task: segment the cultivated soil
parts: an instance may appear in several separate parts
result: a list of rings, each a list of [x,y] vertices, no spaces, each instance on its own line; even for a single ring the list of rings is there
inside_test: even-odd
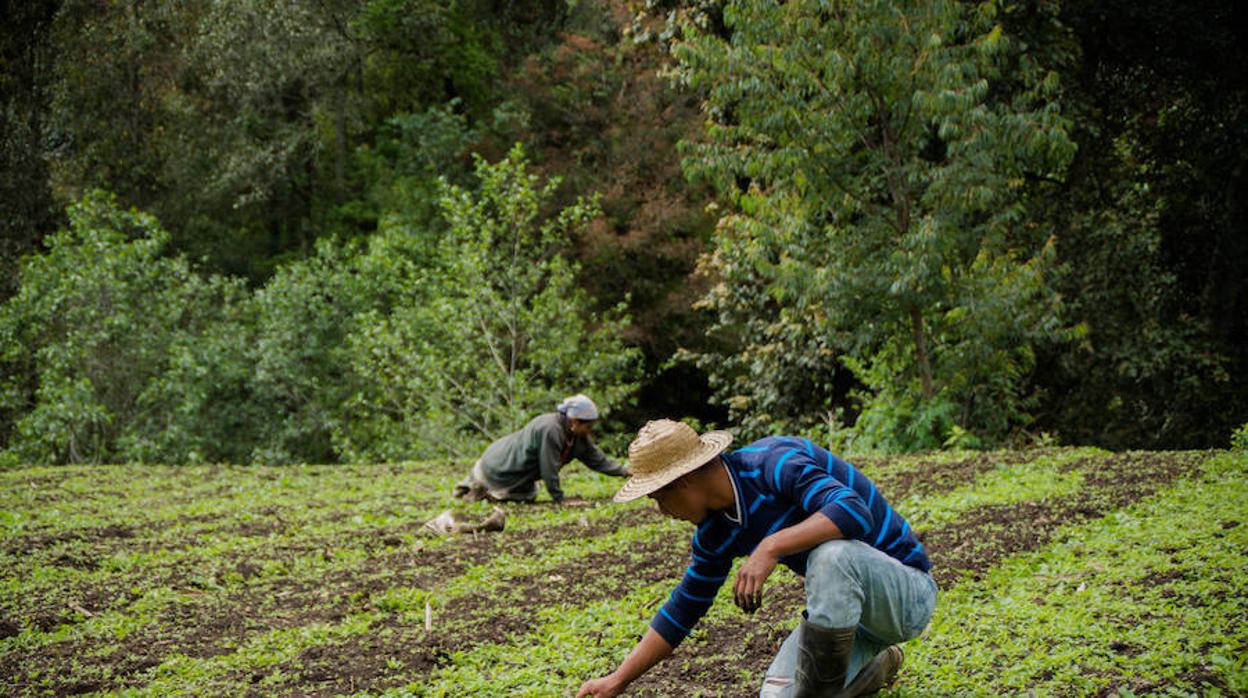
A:
[[[224,684],[249,695],[330,696],[416,684],[448,663],[453,654],[486,644],[504,644],[536,631],[539,611],[557,603],[576,607],[622,596],[633,585],[677,580],[688,561],[688,531],[635,545],[601,548],[593,543],[624,529],[663,522],[654,508],[634,507],[537,529],[456,537],[450,541],[426,538],[418,520],[390,526],[352,525],[346,514],[330,533],[301,535],[296,511],[274,507],[213,529],[212,517],[183,519],[168,532],[123,524],[20,533],[0,540],[1,560],[81,571],[20,598],[0,597],[0,643],[26,632],[55,633],[105,613],[134,614],[146,588],[175,590],[178,599],[119,637],[73,635],[34,647],[0,644],[0,677],[11,695],[71,695],[144,686],[152,669],[176,655],[194,658],[225,657],[252,637],[285,629],[336,624],[359,614],[374,614],[370,632],[327,639],[272,667],[227,673]],[[934,577],[943,589],[980,576],[1007,556],[1046,546],[1058,528],[1099,517],[1153,494],[1198,467],[1205,454],[1122,453],[1078,460],[1064,467],[1082,472],[1084,487],[1070,496],[973,509],[937,529],[918,532],[932,560]],[[692,687],[727,696],[756,696],[757,688],[742,679],[763,672],[804,606],[800,582],[770,584],[763,609],[751,616],[734,612],[705,623],[674,655],[633,685],[636,695],[686,695]],[[950,491],[1001,465],[1018,465],[1047,454],[1042,450],[938,460],[893,472],[870,460],[859,465],[891,500]],[[532,558],[521,574],[489,579],[485,588],[442,600],[435,594],[442,584],[502,556]],[[132,570],[116,563],[118,556],[158,551],[192,553],[214,536],[229,536],[238,545],[220,554],[193,558],[203,563],[187,568],[185,557]],[[378,602],[392,588],[433,591],[431,632],[410,613],[392,612]],[[359,558],[318,578],[272,571],[275,565],[295,570],[300,560],[318,556],[328,562],[350,550]],[[573,565],[552,566],[543,562],[543,552],[569,540],[583,541],[589,551]],[[512,520],[544,511],[550,505],[510,506]],[[41,491],[56,491],[54,475],[38,485]],[[1117,651],[1136,654],[1144,649],[1123,644]]]

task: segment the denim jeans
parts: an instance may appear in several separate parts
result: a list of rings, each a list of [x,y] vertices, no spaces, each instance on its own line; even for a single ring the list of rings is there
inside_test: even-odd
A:
[[[810,552],[805,580],[808,622],[830,628],[857,627],[847,678],[847,683],[877,654],[889,645],[902,643],[919,635],[929,622],[935,607],[937,592],[936,584],[929,574],[905,565],[861,541],[834,540],[823,543]],[[777,698],[792,695],[800,625],[784,642],[766,673],[760,698]]]

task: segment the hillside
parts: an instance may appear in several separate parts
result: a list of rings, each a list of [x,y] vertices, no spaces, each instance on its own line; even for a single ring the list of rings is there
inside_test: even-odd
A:
[[[687,565],[689,528],[663,518],[646,502],[620,506],[608,501],[618,482],[573,466],[565,478],[566,490],[591,498],[589,509],[511,505],[503,533],[432,538],[421,524],[453,503],[448,491],[460,472],[448,463],[375,466],[243,467],[64,467],[0,470],[0,678],[15,696],[116,692],[132,695],[565,695],[621,659]],[[922,535],[942,591],[936,617],[920,640],[907,644],[907,665],[891,696],[999,695],[1026,692],[1051,696],[1243,695],[1248,689],[1245,667],[1248,545],[1248,461],[1243,452],[1105,452],[1087,449],[932,454],[856,460]],[[732,606],[728,586],[689,642],[634,686],[634,695],[753,695],[772,654],[802,608],[801,585],[786,570],[772,577],[763,610],[748,617]],[[483,515],[487,505],[460,505],[467,514]]]

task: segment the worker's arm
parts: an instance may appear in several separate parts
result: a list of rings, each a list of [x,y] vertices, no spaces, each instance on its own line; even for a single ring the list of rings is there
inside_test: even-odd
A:
[[[554,502],[561,503],[565,497],[560,485],[559,472],[562,465],[561,458],[564,436],[559,429],[552,427],[545,430],[541,437],[539,453],[539,474],[546,486],[547,491]]]
[[[827,541],[844,537],[838,525],[821,512],[816,512],[797,525],[781,529],[763,539],[739,569],[734,587],[734,602],[746,612],[753,612],[761,605],[762,588],[781,557],[811,549]]]
[[[828,475],[829,469],[806,454],[797,453],[779,458],[774,463],[764,466],[767,475],[763,480],[776,496],[793,502],[809,515],[797,525],[783,529],[763,539],[739,570],[734,587],[734,600],[744,611],[753,612],[761,603],[763,585],[781,557],[811,549],[829,540],[861,538],[875,527],[870,510],[854,490]],[[826,453],[829,463],[832,455]]]
[[[620,477],[629,475],[627,468],[605,455],[592,439],[586,437],[582,439],[577,439],[575,456],[588,467],[604,474]]]
[[[633,681],[639,677],[672,652],[673,648],[661,635],[652,628],[648,628],[643,637],[616,670],[607,676],[585,682],[577,693],[577,698],[593,697],[598,698],[611,698],[618,695]]]

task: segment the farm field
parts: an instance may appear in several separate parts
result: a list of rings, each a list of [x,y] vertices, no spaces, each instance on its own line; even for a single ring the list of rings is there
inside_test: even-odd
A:
[[[689,525],[662,518],[647,500],[618,506],[609,500],[619,482],[573,464],[564,471],[565,492],[590,499],[592,506],[507,505],[507,528],[501,533],[433,537],[421,524],[449,506],[481,519],[490,505],[457,503],[448,494],[463,467],[440,462],[376,466],[36,467],[0,470],[0,682],[4,695],[366,696],[573,695],[582,681],[611,670],[632,646],[687,565]],[[1092,449],[1042,449],[1029,451],[940,453],[853,460],[912,523],[930,552],[941,593],[935,618],[922,638],[905,645],[907,660],[891,697],[967,695],[1102,696],[1248,696],[1248,452],[1108,452]],[[632,686],[629,695],[756,695],[763,671],[802,610],[801,582],[782,568],[771,578],[763,610],[748,616],[731,604],[730,583],[703,622],[670,659]]]

